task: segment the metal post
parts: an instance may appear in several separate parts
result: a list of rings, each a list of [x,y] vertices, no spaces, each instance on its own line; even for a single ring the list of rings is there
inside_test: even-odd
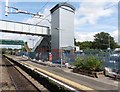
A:
[[[33,49],[34,47],[34,40],[36,39],[33,39]]]
[[[6,5],[5,12],[5,16],[9,15],[8,14],[8,0],[6,0]]]
[[[110,36],[108,35],[109,47],[110,50]]]
[[[63,63],[62,56],[62,45],[60,48],[61,52],[60,50],[60,55],[61,67],[62,69],[62,61]],[[62,39],[62,31],[65,29],[55,28],[56,30],[60,31],[60,36]],[[60,44],[62,44],[62,41],[60,39]]]
[[[60,32],[60,38],[59,39],[60,39],[60,43],[62,45],[62,42],[60,38],[63,38],[61,37],[62,36],[62,30],[59,29]],[[62,68],[62,47],[61,47],[61,68]]]
[[[116,61],[114,59],[114,63],[115,71],[116,75],[115,73],[115,79],[117,79],[117,70],[116,65]]]
[[[62,47],[61,49],[61,69],[62,67]]]
[[[116,61],[114,59],[114,63],[115,71],[116,73]]]
[[[108,61],[110,61],[110,39],[110,35],[108,35],[108,50],[107,48],[108,52],[108,56],[109,55],[108,59],[109,59]]]

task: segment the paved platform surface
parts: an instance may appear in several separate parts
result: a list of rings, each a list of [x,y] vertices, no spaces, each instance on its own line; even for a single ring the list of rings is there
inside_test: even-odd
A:
[[[27,59],[23,57],[17,56],[12,56],[13,59],[20,62],[25,62],[34,66],[45,70],[57,75],[70,80],[75,82],[89,87],[94,89],[102,91],[103,90],[108,90],[109,92],[113,90],[119,90],[119,86],[120,86],[119,82],[108,77],[104,77],[96,78],[89,77],[84,75],[78,74],[71,72],[71,69],[63,68],[62,69],[59,67],[53,67],[42,65],[38,63],[33,62],[35,61],[30,61]],[[117,92],[119,91],[114,91]]]

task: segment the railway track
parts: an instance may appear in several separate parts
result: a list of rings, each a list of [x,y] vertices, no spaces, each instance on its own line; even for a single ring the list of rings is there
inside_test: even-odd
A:
[[[97,91],[93,89],[86,86],[82,85],[70,80],[59,76],[45,70],[34,66],[35,65],[28,64],[28,63],[15,60],[14,57],[10,57],[9,55],[4,55],[5,57],[13,63],[24,71],[29,75],[40,84],[44,86],[47,90],[41,90],[44,92],[44,91],[47,92],[45,91],[50,92],[85,92],[89,91],[88,92],[90,91],[97,92]]]
[[[42,67],[40,67],[31,63],[26,62],[19,60],[13,56],[13,57],[8,55],[4,55],[5,57],[20,68],[24,71],[29,75],[40,84],[44,86],[48,91],[46,92],[72,92],[70,91],[75,92],[88,92],[92,91],[94,92],[98,92],[100,91],[92,88],[93,87],[85,86],[74,81],[72,81],[69,79],[68,78],[70,77],[66,78],[65,78],[56,74],[56,72],[54,75],[54,70],[52,74],[52,70],[50,71],[47,70],[52,68],[48,68],[46,69]],[[103,83],[105,86],[107,90],[108,86],[110,88],[111,86],[114,89],[115,88],[116,91],[117,87],[113,87],[114,86],[108,85],[107,86]],[[66,74],[61,71],[58,71],[64,74]],[[96,83],[98,83],[97,81]]]
[[[24,62],[20,62],[16,61],[8,56],[6,55],[4,55],[6,58],[19,67],[34,79],[40,84],[43,85],[44,89],[43,87],[44,90],[40,90],[42,91],[45,92],[43,91],[48,92],[85,92],[83,91],[78,89],[78,90],[75,88],[71,86],[68,85],[70,84],[67,84],[61,81],[60,80],[53,77],[48,74],[52,74],[51,73],[47,74],[41,71],[37,68],[27,64]],[[53,73],[52,75],[54,75]]]
[[[25,91],[32,92],[40,92],[40,90],[33,84],[23,75],[21,74],[23,73],[21,73],[14,67],[15,65],[11,63],[8,59],[3,56],[2,60],[3,60],[4,63],[3,64],[7,69],[7,71],[12,82],[12,83],[14,86],[16,90],[14,91],[18,92],[22,92],[21,91],[23,92]]]

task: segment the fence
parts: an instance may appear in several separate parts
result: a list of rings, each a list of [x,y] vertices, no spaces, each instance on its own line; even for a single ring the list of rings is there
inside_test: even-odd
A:
[[[83,58],[81,57],[93,56],[98,57],[98,59],[104,62],[103,68],[104,67],[109,67],[113,69],[120,69],[120,53],[115,53],[113,50],[109,51],[94,50],[87,50],[83,52],[75,52],[73,56],[73,53],[72,55],[69,53],[62,53],[62,61],[65,62],[70,63],[68,64],[73,64],[73,63],[75,59],[75,58],[79,57]],[[48,61],[49,59],[49,52],[39,53],[35,52],[25,53],[26,52],[22,53],[28,56],[33,59],[35,58],[37,60],[43,60]],[[61,63],[61,57],[59,60],[55,61],[52,62],[56,63]]]

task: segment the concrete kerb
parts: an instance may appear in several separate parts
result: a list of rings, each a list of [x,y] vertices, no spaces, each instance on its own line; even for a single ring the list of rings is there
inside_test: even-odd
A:
[[[31,67],[34,67],[34,69],[39,71],[47,75],[60,81],[64,83],[74,87],[80,90],[94,90],[94,89],[87,87],[83,85],[81,85],[77,83],[72,81],[59,76],[44,70],[40,68],[35,67],[31,65],[24,62],[23,61],[24,65],[27,65]]]

